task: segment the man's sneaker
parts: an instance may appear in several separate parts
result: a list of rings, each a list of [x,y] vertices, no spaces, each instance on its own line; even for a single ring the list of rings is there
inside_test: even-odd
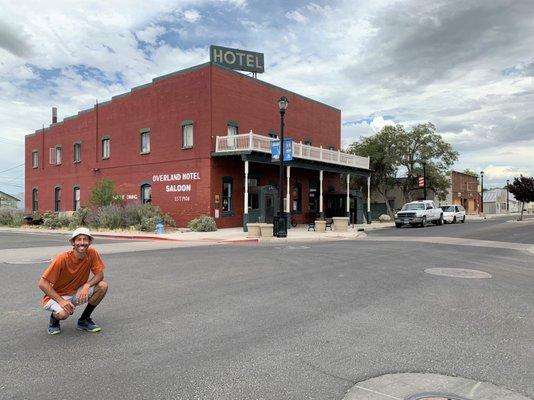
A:
[[[60,321],[52,317],[52,315],[51,314],[50,318],[48,330],[48,334],[52,335],[56,335],[60,333],[61,333],[60,322]]]
[[[84,320],[78,320],[77,327],[77,329],[83,331],[96,333],[101,331],[101,329],[98,325],[93,322],[91,318],[88,318]]]

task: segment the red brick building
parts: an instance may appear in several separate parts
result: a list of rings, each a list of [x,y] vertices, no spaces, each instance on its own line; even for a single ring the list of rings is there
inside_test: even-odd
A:
[[[26,136],[25,150],[25,186],[27,211],[70,211],[86,205],[94,182],[105,177],[114,181],[118,193],[127,201],[149,201],[172,215],[178,226],[186,226],[190,220],[204,214],[214,216],[219,227],[243,226],[244,221],[268,217],[276,210],[276,202],[263,202],[260,196],[277,194],[279,164],[271,162],[270,141],[278,135],[281,126],[277,100],[284,95],[290,102],[285,117],[285,136],[293,139],[294,160],[288,163],[290,176],[285,203],[302,223],[307,213],[323,211],[332,215],[344,213],[346,188],[339,175],[349,173],[368,177],[369,159],[340,153],[340,110],[212,63],[206,63],[154,79],[151,83],[140,86],[59,122],[55,121],[48,127]],[[261,206],[260,214],[252,212]],[[245,202],[249,212],[245,214]]]

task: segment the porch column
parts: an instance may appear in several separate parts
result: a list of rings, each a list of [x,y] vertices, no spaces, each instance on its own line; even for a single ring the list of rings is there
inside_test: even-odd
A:
[[[323,170],[320,170],[319,178],[320,182],[319,189],[320,189],[319,196],[319,208],[320,218],[322,219],[324,218],[323,205]]]
[[[347,174],[346,181],[346,216],[349,217],[349,223],[350,221],[350,174]]]
[[[371,217],[370,196],[371,192],[370,187],[370,181],[371,179],[370,174],[367,178],[367,220],[367,224],[371,224]]]
[[[246,232],[248,231],[247,224],[249,220],[248,219],[248,183],[249,165],[249,161],[247,160],[244,165],[245,181],[244,203],[243,229],[245,233]]]
[[[290,175],[291,167],[287,165],[286,170],[287,179],[286,184],[286,208],[285,210],[288,214],[290,211]],[[289,215],[288,218],[289,220]]]

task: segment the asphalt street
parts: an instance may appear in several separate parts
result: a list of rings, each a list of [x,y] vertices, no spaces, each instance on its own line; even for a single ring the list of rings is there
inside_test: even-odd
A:
[[[430,372],[489,382],[526,396],[534,397],[534,265],[531,253],[511,249],[402,241],[403,237],[429,236],[507,241],[516,240],[534,245],[534,224],[489,220],[437,227],[377,230],[369,233],[369,239],[344,241],[282,244],[260,244],[167,248],[130,252],[121,247],[103,254],[110,292],[92,316],[104,329],[99,335],[75,331],[75,318],[62,323],[63,331],[57,338],[46,335],[47,315],[40,309],[37,282],[47,263],[28,264],[0,263],[3,278],[0,285],[4,306],[0,313],[2,340],[0,351],[0,399],[115,399],[342,399],[355,383],[390,373],[409,372]],[[424,271],[430,268],[462,268],[485,272],[490,278],[478,279],[433,275]],[[55,238],[17,234],[15,239],[0,231],[0,247],[31,241],[36,248]],[[106,243],[106,250],[123,244]],[[129,242],[132,247],[144,242]]]

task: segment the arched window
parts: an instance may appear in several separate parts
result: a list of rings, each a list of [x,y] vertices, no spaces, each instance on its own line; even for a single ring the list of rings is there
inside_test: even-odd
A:
[[[59,187],[55,187],[54,196],[54,211],[57,212],[61,211],[61,188]]]
[[[38,190],[37,188],[33,188],[32,193],[32,211],[35,212],[39,210],[38,203]]]
[[[141,186],[141,200],[142,204],[151,204],[151,185],[149,184],[144,184],[142,185]]]
[[[73,189],[73,210],[76,211],[80,209],[81,208],[80,201],[80,188],[77,186],[76,185]]]

